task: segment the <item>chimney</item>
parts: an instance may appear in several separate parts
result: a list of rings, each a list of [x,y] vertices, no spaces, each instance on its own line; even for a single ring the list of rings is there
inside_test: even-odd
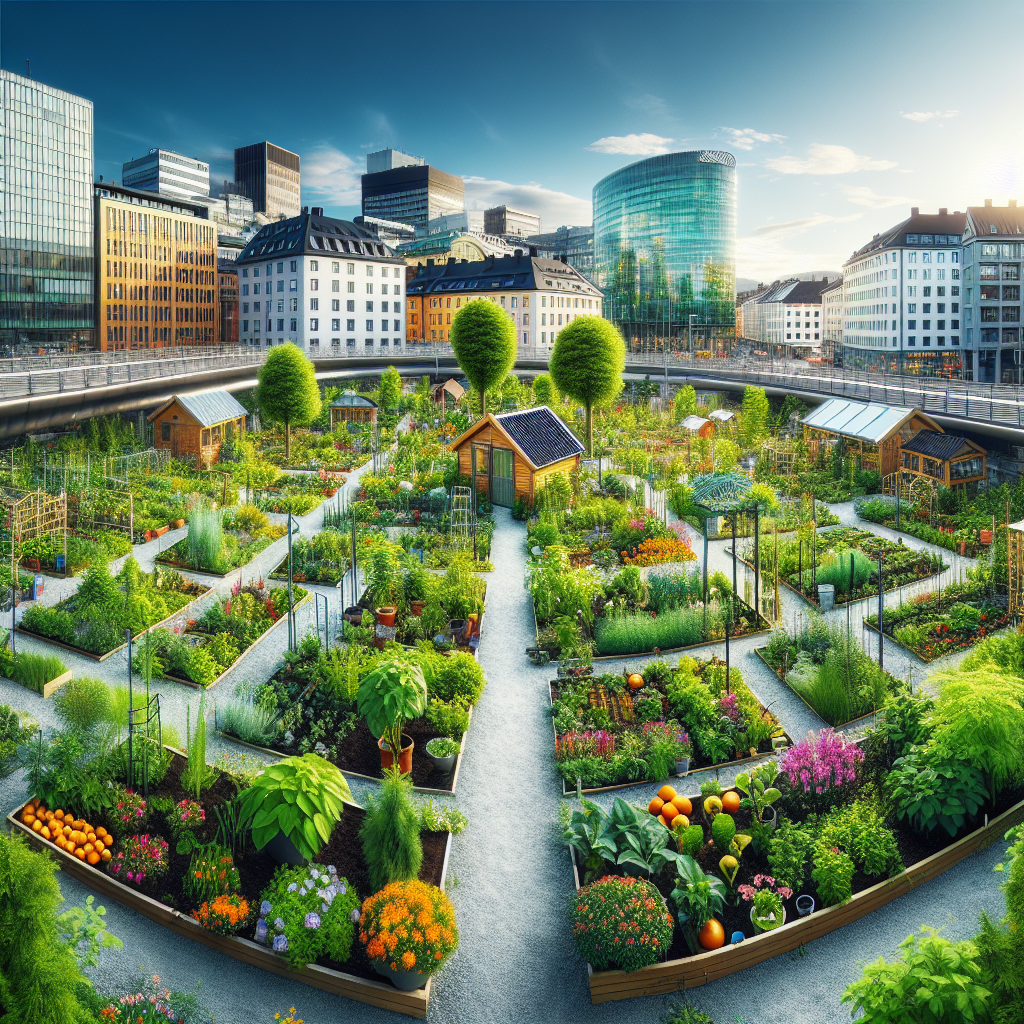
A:
[[[305,215],[309,213],[309,208],[306,206],[302,206],[301,209],[301,215]]]
[[[524,254],[522,249],[516,248],[514,251],[514,256],[517,258],[521,258]]]
[[[918,216],[919,214],[919,208],[917,207],[912,207],[911,210],[911,216]]]
[[[313,216],[318,216],[323,217],[323,208],[319,207],[312,207],[311,212]]]
[[[456,264],[457,261],[455,257],[449,257],[447,260],[447,265],[451,266],[452,265]]]
[[[529,254],[531,258],[537,257],[538,251],[536,246],[529,246]]]
[[[987,207],[992,207],[992,200],[990,199],[985,199],[984,202],[984,206]]]
[[[1018,200],[1014,199],[1012,200],[1008,200],[1008,204],[1009,208],[1016,208],[1017,206],[1017,201]]]
[[[429,268],[433,267],[435,262],[433,258],[427,258],[426,263],[427,267]]]
[[[940,213],[938,214],[944,216],[948,214],[948,208],[940,208],[938,212]]]

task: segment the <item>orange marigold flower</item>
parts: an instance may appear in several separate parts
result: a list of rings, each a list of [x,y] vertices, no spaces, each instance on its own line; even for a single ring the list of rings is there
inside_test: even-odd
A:
[[[402,955],[401,959],[403,968],[408,971],[410,971],[416,966],[416,955],[412,952],[407,950]]]

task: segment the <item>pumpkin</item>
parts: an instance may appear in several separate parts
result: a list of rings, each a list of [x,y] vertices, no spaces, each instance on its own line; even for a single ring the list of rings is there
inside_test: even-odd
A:
[[[86,856],[86,862],[90,865],[94,866],[100,862],[100,855],[94,851],[90,851]]]
[[[662,798],[655,796],[648,805],[648,812],[653,815],[660,815],[661,812],[666,802]]]
[[[681,814],[689,816],[693,810],[691,801],[686,797],[678,794],[673,798],[672,802]]]
[[[722,796],[721,801],[723,810],[731,815],[735,815],[740,808],[740,795],[735,791],[729,791]]]
[[[633,673],[628,676],[627,683],[630,690],[638,690],[644,686],[644,680],[641,674],[637,673]]]
[[[720,948],[725,944],[725,934],[723,925],[716,919],[712,918],[703,926],[698,935],[698,940],[701,946],[706,950],[712,950]]]
[[[672,802],[676,796],[676,792],[670,785],[664,785],[658,792],[657,796],[664,802]]]

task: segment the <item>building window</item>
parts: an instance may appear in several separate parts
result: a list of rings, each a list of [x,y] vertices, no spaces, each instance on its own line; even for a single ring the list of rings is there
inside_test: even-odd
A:
[[[340,319],[332,319],[331,323],[333,331],[340,331]]]
[[[355,319],[348,319],[346,322],[346,331],[355,331]]]
[[[366,277],[373,277],[373,265],[366,265]],[[368,342],[372,343],[372,339],[368,339]]]
[[[366,330],[374,330],[374,321],[367,319],[366,322]]]
[[[293,292],[297,291],[297,279],[290,279],[289,284],[289,291]],[[317,291],[317,279],[310,279],[310,291]],[[278,282],[279,286],[284,282]]]
[[[374,305],[373,301],[366,301],[365,306],[365,312],[374,312]]]
[[[243,333],[247,333],[249,330],[249,320],[242,320],[242,329]]]
[[[207,447],[211,444],[210,437],[210,429],[203,429],[201,437],[201,443],[203,447]]]
[[[310,298],[310,310],[318,310],[318,298]],[[291,300],[297,304],[297,298],[296,300]]]
[[[1002,314],[1002,322],[1020,322],[1020,307],[1003,307]]]
[[[347,300],[346,305],[346,311],[350,312],[354,312],[355,308],[355,304],[354,300]]]
[[[319,318],[310,318],[309,322],[311,331],[317,331],[319,328]],[[294,326],[292,329],[295,330]]]
[[[161,441],[169,441],[171,434],[171,423],[162,420],[161,425]]]
[[[290,319],[290,327],[289,329],[290,333],[297,333],[297,318]]]

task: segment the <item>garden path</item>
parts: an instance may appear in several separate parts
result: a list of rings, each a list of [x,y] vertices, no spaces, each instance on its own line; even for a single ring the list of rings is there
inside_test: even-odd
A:
[[[555,833],[558,785],[551,761],[552,738],[547,687],[552,668],[530,665],[522,651],[534,641],[534,620],[528,593],[523,587],[526,529],[499,508],[493,544],[495,571],[488,575],[488,623],[478,652],[489,683],[475,713],[456,802],[471,824],[454,844],[448,884],[459,913],[460,951],[436,980],[429,1019],[444,1024],[559,1024],[582,1021],[598,1024],[656,1024],[669,1000],[657,998],[590,1006],[584,965],[574,956],[566,908],[573,888],[570,862]],[[971,935],[980,909],[1001,915],[1003,903],[992,868],[1003,852],[998,844],[926,886],[900,898],[888,908],[785,957],[700,989],[695,1000],[717,1019],[759,1024],[831,1024],[849,1020],[849,1011],[838,1002],[844,986],[860,974],[856,961],[893,956],[897,943],[923,923],[946,924],[951,939]],[[270,975],[183,940],[116,904],[107,906],[109,927],[125,942],[122,950],[105,952],[94,977],[104,987],[126,986],[141,963],[174,988],[189,990],[201,979],[201,997],[218,1020],[239,1024],[270,1022],[274,1012],[294,1005],[308,1024],[349,1021],[355,1024],[381,1024],[399,1019],[388,1012],[350,1002]],[[758,637],[733,644],[735,661],[763,702],[774,704],[791,735],[821,725],[751,653]],[[23,689],[0,681],[0,699],[30,711],[46,724],[53,724],[52,705]],[[246,665],[246,678],[265,679],[284,650],[285,634],[276,633]],[[25,799],[24,781],[20,773],[0,782],[0,796],[6,809]],[[81,668],[122,683],[126,666],[115,657],[98,667],[90,661]],[[65,876],[60,881],[68,903],[83,903],[90,890]],[[712,542],[710,568],[727,568],[724,542]],[[188,696],[168,690],[168,705],[180,711]],[[628,799],[646,799],[654,787],[625,790]],[[268,549],[259,567],[266,573],[277,554]],[[228,682],[210,694],[214,701],[234,689]],[[782,599],[787,617],[797,609]],[[313,527],[321,509],[306,517]],[[640,665],[651,658],[625,659]],[[211,734],[211,757],[218,741]]]

